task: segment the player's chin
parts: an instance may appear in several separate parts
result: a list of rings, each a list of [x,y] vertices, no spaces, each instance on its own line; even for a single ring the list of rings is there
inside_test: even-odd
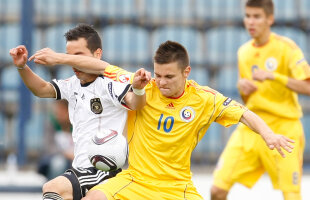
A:
[[[169,89],[160,88],[160,91],[163,96],[170,97],[171,95],[171,93]]]

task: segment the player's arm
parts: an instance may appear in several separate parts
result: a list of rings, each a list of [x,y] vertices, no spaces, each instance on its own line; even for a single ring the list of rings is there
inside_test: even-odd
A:
[[[143,108],[143,107],[146,103],[146,96],[144,88],[151,78],[151,73],[142,68],[138,70],[135,72],[134,77],[132,85],[132,92],[127,93],[124,99],[125,102],[127,106],[133,110],[137,110]]]
[[[280,153],[282,157],[286,157],[281,148],[285,149],[288,152],[292,152],[293,146],[293,145],[289,143],[294,143],[294,141],[284,136],[279,134],[275,134],[261,118],[251,111],[247,110],[243,114],[240,120],[240,122],[241,122],[247,126],[252,130],[257,133],[261,135],[261,136],[264,140],[269,148],[269,149],[273,150],[272,149],[276,148],[279,153]]]
[[[73,55],[61,53],[58,53],[49,48],[45,48],[38,51],[33,55],[29,58],[29,61],[34,60],[35,64],[39,64],[51,66],[58,65],[68,65],[76,68],[82,71],[87,73],[98,74],[103,74],[106,67],[108,67],[110,64],[106,62],[96,58],[87,56],[79,55]]]
[[[25,46],[21,45],[17,47],[10,50],[10,54],[13,60],[14,65],[16,66],[21,77],[24,83],[34,95],[44,98],[54,98],[56,97],[56,93],[52,85],[41,78],[31,70],[29,66],[27,66],[26,61],[27,63],[28,52]]]
[[[256,70],[253,74],[253,79],[259,81],[269,80],[276,81],[284,85],[290,89],[296,92],[301,94],[310,95],[310,78],[305,80],[299,80],[280,74],[276,72],[270,72],[262,70]]]
[[[238,89],[241,97],[244,103],[246,103],[251,94],[255,92],[258,89],[253,80],[247,79],[243,73],[244,73],[245,69],[248,69],[249,65],[244,62],[244,57],[241,50],[239,48],[238,53],[238,66],[239,72],[237,86]]]

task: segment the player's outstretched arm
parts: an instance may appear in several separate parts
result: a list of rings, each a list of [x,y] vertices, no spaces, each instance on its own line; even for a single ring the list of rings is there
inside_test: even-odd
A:
[[[138,69],[135,74],[133,79],[132,86],[133,91],[126,94],[125,99],[124,99],[127,105],[133,110],[137,110],[143,108],[143,107],[146,103],[146,97],[144,88],[150,80],[151,78],[151,73],[147,71],[143,68]]]
[[[58,53],[49,48],[45,48],[38,51],[33,55],[29,58],[29,61],[34,60],[35,63],[38,64],[50,66],[59,65],[68,65],[87,73],[98,74],[103,74],[106,67],[109,66],[109,63],[93,57],[80,55],[73,55],[61,53]]]
[[[45,81],[36,74],[28,67],[26,63],[27,63],[28,52],[25,46],[21,45],[14,48],[10,49],[10,54],[13,60],[14,65],[16,66],[21,77],[24,83],[34,95],[44,98],[55,98],[56,94],[54,89],[51,84]]]
[[[275,148],[280,153],[282,157],[285,157],[285,155],[283,151],[282,152],[282,148],[286,150],[288,152],[292,152],[293,146],[291,143],[294,143],[294,140],[292,140],[284,136],[279,134],[275,134],[269,127],[261,118],[251,111],[247,110],[243,115],[240,120],[241,122],[247,126],[252,130],[257,133],[261,135],[261,136],[264,140],[269,148],[269,149],[273,150]]]

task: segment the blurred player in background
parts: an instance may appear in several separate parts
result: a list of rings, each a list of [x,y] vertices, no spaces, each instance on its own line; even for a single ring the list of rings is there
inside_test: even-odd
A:
[[[300,119],[302,116],[302,111],[298,102],[297,93],[310,95],[310,69],[300,48],[290,39],[271,32],[271,26],[274,22],[274,8],[272,0],[247,0],[245,7],[245,12],[244,23],[247,30],[253,39],[241,46],[238,52],[239,74],[238,88],[242,98],[248,108],[260,116],[271,128],[274,132],[283,134],[288,137],[296,141],[293,153],[289,155],[284,159],[275,152],[268,149],[261,138],[255,134],[249,134],[253,131],[242,124],[239,125],[232,135],[218,162],[217,166],[214,173],[214,180],[211,192],[212,200],[224,200],[234,183],[240,183],[250,188],[255,184],[264,172],[268,173],[270,177],[274,188],[282,191],[285,200],[301,200],[300,188],[302,175],[303,154],[305,144],[303,128]]]
[[[73,126],[74,158],[71,169],[67,170],[62,176],[59,176],[44,184],[43,189],[43,199],[67,199],[80,200],[90,188],[108,178],[115,176],[121,170],[106,172],[95,169],[90,162],[86,151],[86,147],[94,134],[102,129],[110,129],[115,130],[119,133],[122,133],[127,119],[127,108],[134,109],[139,109],[145,105],[145,94],[142,92],[145,86],[150,79],[150,74],[143,69],[139,70],[135,73],[132,85],[116,82],[102,76],[95,74],[85,73],[73,68],[75,75],[65,80],[54,80],[50,83],[45,81],[33,72],[26,64],[28,57],[27,49],[23,46],[19,46],[10,50],[10,53],[22,79],[31,92],[35,95],[42,98],[49,98],[64,99],[68,101],[69,105],[69,112],[70,120]],[[67,42],[66,50],[68,54],[79,55],[100,59],[102,55],[101,41],[99,35],[91,26],[85,25],[80,25],[68,31],[65,35]],[[135,90],[140,92],[136,95]]]
[[[149,199],[198,200],[203,199],[198,193],[192,181],[191,164],[190,160],[192,152],[207,130],[212,122],[217,122],[225,126],[229,126],[240,121],[248,126],[261,135],[271,149],[276,148],[283,155],[281,148],[291,152],[292,145],[288,142],[294,142],[281,135],[274,134],[264,122],[256,115],[238,103],[206,86],[200,86],[195,82],[187,79],[191,70],[189,59],[186,49],[179,43],[168,41],[159,46],[154,57],[154,70],[155,76],[146,87],[147,105],[136,113],[135,119],[128,118],[130,126],[133,121],[133,130],[128,129],[129,151],[129,168],[124,170],[115,177],[108,180],[89,191],[83,200],[124,199],[132,199],[136,200]],[[49,49],[43,49],[32,56],[36,63],[49,65],[66,64],[92,73],[99,72],[122,81],[124,75],[132,76],[128,72],[108,63],[87,57],[57,53]]]
[[[49,180],[50,180],[60,175],[67,169],[71,167],[72,162],[74,158],[74,145],[72,135],[72,126],[70,122],[68,108],[68,101],[64,100],[55,101],[55,102],[50,113],[50,128],[46,131],[45,138],[44,150],[46,151],[40,159],[38,165],[38,172],[43,175]]]

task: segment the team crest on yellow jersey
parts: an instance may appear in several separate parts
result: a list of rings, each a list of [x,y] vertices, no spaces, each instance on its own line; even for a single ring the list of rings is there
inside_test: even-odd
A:
[[[275,71],[277,69],[278,65],[278,63],[276,59],[272,57],[271,57],[267,59],[265,63],[265,66],[267,70],[271,71]]]
[[[180,117],[182,121],[186,122],[190,122],[194,119],[195,115],[195,113],[194,109],[188,106],[187,106],[183,108],[182,108],[180,112]]]

